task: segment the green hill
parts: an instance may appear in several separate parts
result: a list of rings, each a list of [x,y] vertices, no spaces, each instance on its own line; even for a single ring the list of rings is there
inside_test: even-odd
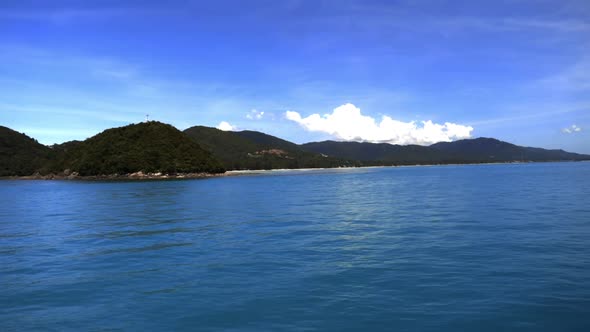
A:
[[[234,132],[235,134],[256,144],[261,147],[267,148],[271,148],[280,149],[287,151],[294,151],[301,152],[300,146],[294,143],[261,132],[246,130],[242,131]]]
[[[30,175],[36,172],[44,165],[48,163],[51,157],[52,153],[51,149],[24,134],[15,131],[6,127],[0,126],[0,176],[21,176]]]
[[[109,129],[80,143],[67,143],[56,147],[57,153],[61,152],[59,159],[51,168],[54,170],[58,169],[62,171],[66,169],[77,172],[82,176],[95,175],[126,174],[141,171],[145,172],[180,173],[224,173],[224,167],[207,151],[203,149],[183,133],[170,125],[153,121],[145,123],[134,124],[118,128]]]
[[[298,145],[267,134],[254,131],[242,131],[238,132],[224,131],[214,128],[202,126],[194,126],[183,131],[196,142],[213,153],[215,157],[222,161],[226,168],[235,170],[252,169],[285,169],[308,168],[323,168],[345,166],[356,166],[358,163],[336,158],[330,158],[314,152],[305,151]]]

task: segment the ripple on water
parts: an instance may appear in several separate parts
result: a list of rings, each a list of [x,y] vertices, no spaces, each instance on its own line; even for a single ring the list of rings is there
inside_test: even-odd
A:
[[[550,163],[542,164],[388,168],[305,172],[211,179],[204,181],[128,182],[7,181],[0,184],[0,242],[0,330],[255,330],[471,330],[586,331],[590,325],[590,248],[590,163]]]

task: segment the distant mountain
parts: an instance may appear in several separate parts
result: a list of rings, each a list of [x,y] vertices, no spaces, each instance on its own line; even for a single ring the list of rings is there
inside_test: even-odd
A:
[[[127,174],[140,171],[147,172],[178,173],[217,173],[224,172],[224,168],[218,160],[183,133],[170,125],[154,121],[150,121],[107,130],[82,142],[71,142],[60,145],[54,147],[57,161],[50,168],[54,171],[61,171],[68,169],[83,176],[94,175]]]
[[[476,139],[469,139],[452,142],[441,142],[431,145],[430,147],[442,152],[456,160],[460,160],[466,162],[491,162],[522,161],[563,161],[568,160],[572,161],[581,160],[589,160],[590,156],[558,150],[552,150],[537,148],[519,146],[492,138],[478,138]]]
[[[328,141],[303,144],[302,148],[309,151],[320,153],[338,158],[345,158],[362,161],[366,164],[383,165],[432,164],[465,163],[504,162],[523,161],[569,161],[590,160],[590,155],[585,155],[566,152],[562,150],[549,150],[537,148],[523,147],[490,138],[478,138],[461,140],[453,142],[442,142],[427,146],[410,145],[404,146],[399,145],[349,142],[340,142]]]
[[[303,150],[299,145],[264,133],[253,131],[224,131],[214,128],[202,126],[197,126],[185,129],[185,133],[204,148],[212,152],[215,157],[222,161],[226,168],[235,170],[250,169],[286,169],[351,166],[355,166],[359,163],[324,156],[320,154]]]
[[[14,175],[21,176],[33,174],[50,160],[52,154],[51,149],[24,134],[15,131],[6,127],[0,126],[0,176],[9,176]]]

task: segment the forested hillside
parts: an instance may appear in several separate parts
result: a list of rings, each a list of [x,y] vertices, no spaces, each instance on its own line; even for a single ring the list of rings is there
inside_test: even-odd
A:
[[[238,170],[249,169],[285,169],[354,166],[359,166],[358,162],[349,161],[338,158],[327,157],[320,154],[303,150],[299,145],[263,133],[252,131],[243,131],[239,132],[223,131],[215,128],[200,126],[196,126],[185,130],[185,133],[206,149],[212,152],[215,157],[222,161],[226,169]]]

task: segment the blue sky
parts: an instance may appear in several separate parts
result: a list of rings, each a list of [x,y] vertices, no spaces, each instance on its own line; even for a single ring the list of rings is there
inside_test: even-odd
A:
[[[222,1],[5,1],[0,1],[0,124],[28,134],[46,144],[86,138],[108,128],[139,122],[149,117],[184,129],[194,125],[217,126],[223,121],[238,129],[260,130],[298,143],[327,139],[347,139],[418,143],[429,142],[450,131],[445,122],[456,126],[472,137],[493,137],[519,144],[590,153],[590,1],[574,1]],[[401,140],[399,130],[412,139]],[[447,136],[454,140],[466,135]]]

